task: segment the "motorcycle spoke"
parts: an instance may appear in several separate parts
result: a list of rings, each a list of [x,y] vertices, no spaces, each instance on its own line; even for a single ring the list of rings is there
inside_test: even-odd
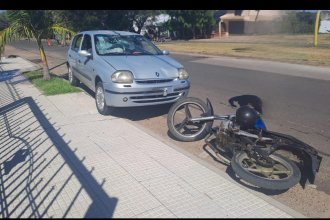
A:
[[[284,177],[290,176],[291,172],[290,170],[287,170],[287,168],[281,164],[276,164],[271,168],[274,170],[268,170],[268,171],[261,167],[260,167],[253,162],[249,160],[244,160],[243,164],[246,169],[247,170],[252,173],[257,174],[255,175],[260,175],[266,178],[273,179],[281,179]]]
[[[186,119],[184,120],[180,123],[176,125],[175,124],[175,128],[179,131],[183,128],[185,128],[183,127],[187,124],[187,120]]]
[[[291,174],[291,171],[287,170],[286,171],[284,170],[280,170],[278,171],[273,171],[272,174],[277,174],[275,175],[282,174]]]
[[[275,164],[273,168],[274,168],[273,174],[278,174],[276,175],[281,174],[287,174],[287,175],[291,174],[291,171],[286,168],[286,167],[281,164]]]
[[[248,171],[255,173],[262,173],[262,170],[259,169],[247,168]]]
[[[185,105],[185,112],[188,119],[192,118],[191,112],[190,111],[188,105]]]

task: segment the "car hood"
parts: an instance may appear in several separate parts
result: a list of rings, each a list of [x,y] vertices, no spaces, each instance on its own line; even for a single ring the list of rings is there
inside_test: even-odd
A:
[[[178,77],[178,69],[183,67],[181,64],[169,57],[164,55],[129,55],[127,56],[104,56],[102,57],[106,62],[112,66],[117,70],[127,70],[131,71],[136,79],[140,79],[173,78]]]

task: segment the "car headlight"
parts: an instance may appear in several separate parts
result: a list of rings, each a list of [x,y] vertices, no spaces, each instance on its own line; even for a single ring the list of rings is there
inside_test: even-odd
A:
[[[181,68],[179,69],[178,70],[178,78],[181,80],[185,80],[189,78],[189,74],[188,73],[185,69]]]
[[[111,78],[112,82],[119,83],[132,83],[133,81],[133,74],[129,71],[124,71],[120,70],[122,71],[118,71],[112,74]]]

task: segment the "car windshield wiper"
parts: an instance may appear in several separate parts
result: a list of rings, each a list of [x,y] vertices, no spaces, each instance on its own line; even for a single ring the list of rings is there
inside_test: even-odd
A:
[[[108,52],[110,53],[99,54],[102,55],[130,55],[128,53],[118,52]]]
[[[136,47],[132,53],[134,55],[142,55],[140,54],[145,55],[156,55],[158,54],[154,54],[146,50],[141,47]]]

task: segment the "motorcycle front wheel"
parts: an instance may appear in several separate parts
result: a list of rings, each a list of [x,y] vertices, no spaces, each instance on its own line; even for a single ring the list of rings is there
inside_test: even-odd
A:
[[[213,121],[194,121],[196,122],[189,121],[189,119],[198,117],[207,116],[208,108],[205,102],[197,98],[191,97],[185,97],[180,99],[175,103],[171,107],[167,117],[167,123],[169,130],[170,134],[174,136],[178,140],[186,142],[195,141],[200,140],[206,136],[212,127]]]
[[[299,182],[301,177],[301,173],[297,165],[290,160],[280,155],[276,154],[270,155],[270,158],[276,163],[271,167],[264,167],[260,165],[252,158],[248,156],[246,152],[236,152],[233,157],[231,161],[231,166],[235,173],[241,178],[249,183],[254,185],[265,189],[276,190],[285,190],[291,188]]]

